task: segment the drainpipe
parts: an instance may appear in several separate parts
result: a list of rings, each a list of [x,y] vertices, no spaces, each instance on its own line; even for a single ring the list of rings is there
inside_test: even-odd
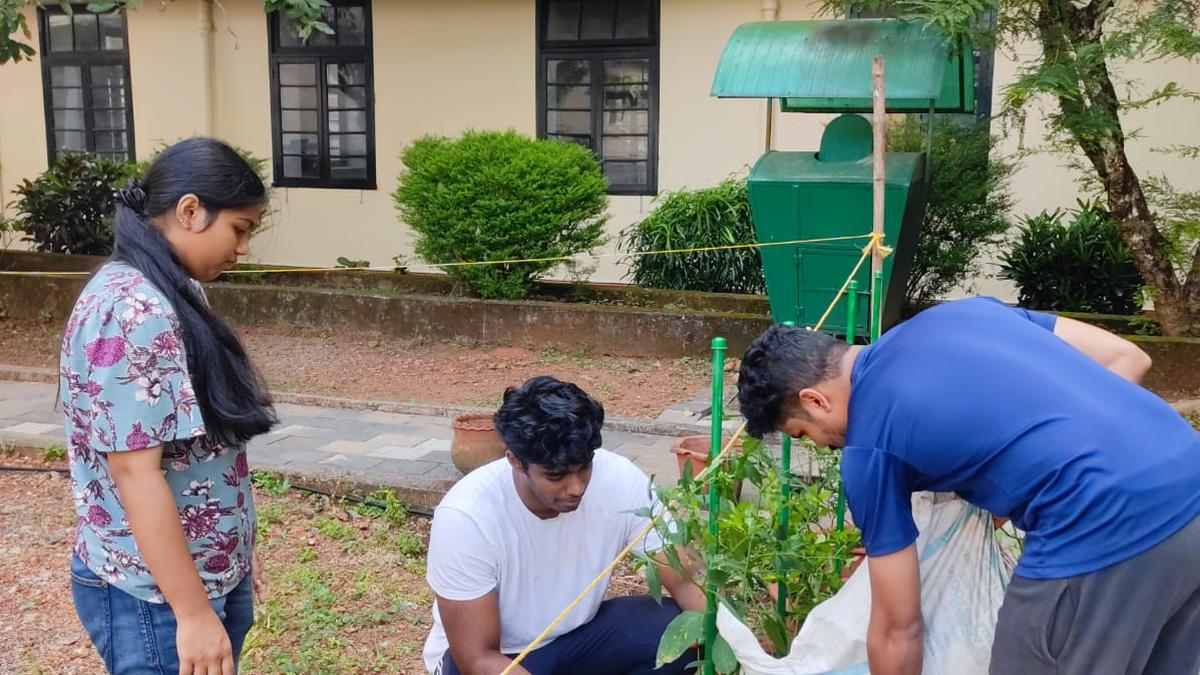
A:
[[[201,110],[201,126],[200,133],[209,136],[215,135],[216,131],[215,46],[215,30],[213,6],[214,0],[197,0],[197,18],[201,39],[201,89],[205,93],[206,103]]]
[[[774,143],[774,100],[770,98],[766,99],[765,124],[765,139],[764,141],[765,151],[772,150]],[[777,21],[780,0],[762,0],[761,12],[763,21]]]

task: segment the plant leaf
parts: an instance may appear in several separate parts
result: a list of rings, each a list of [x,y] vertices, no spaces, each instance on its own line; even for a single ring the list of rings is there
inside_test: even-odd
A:
[[[730,646],[723,636],[718,633],[712,647],[713,651],[713,662],[716,670],[720,673],[732,673],[738,668],[739,663]]]
[[[665,630],[661,638],[656,659],[656,668],[676,660],[692,646],[702,640],[703,632],[704,616],[701,612],[691,611],[685,611],[674,618]]]

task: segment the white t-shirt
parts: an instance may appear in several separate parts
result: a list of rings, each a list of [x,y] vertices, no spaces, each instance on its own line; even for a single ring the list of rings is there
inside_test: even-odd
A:
[[[601,449],[595,453],[591,480],[577,510],[544,520],[537,517],[519,499],[508,459],[503,458],[476,469],[451,488],[434,512],[428,554],[427,579],[434,592],[447,600],[472,601],[497,589],[501,631],[501,652],[514,654],[524,649],[648,523],[647,517],[634,515],[632,511],[656,503],[650,493],[649,478],[627,458]],[[555,629],[541,645],[590,621],[598,611],[609,581],[605,578]],[[434,625],[425,645],[424,656],[429,673],[437,672],[448,644],[435,601],[433,609]],[[654,530],[638,546],[638,550],[658,551],[664,543]]]

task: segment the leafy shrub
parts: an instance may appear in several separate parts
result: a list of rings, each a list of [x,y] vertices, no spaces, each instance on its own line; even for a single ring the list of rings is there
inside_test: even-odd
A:
[[[755,232],[751,217],[746,180],[730,178],[716,186],[697,190],[681,190],[666,195],[649,216],[622,235],[621,248],[628,253],[698,247],[750,244],[755,243]],[[730,293],[761,293],[765,285],[758,248],[662,255],[646,255],[630,257],[631,268],[627,276],[643,287]]]
[[[987,125],[959,121],[947,116],[937,116],[934,123],[934,133],[930,149],[933,173],[925,215],[906,289],[906,303],[910,305],[940,297],[980,271],[980,260],[989,250],[993,250],[1010,226],[1008,214],[1013,202],[1007,184],[1015,168],[1011,162],[999,157],[989,157],[991,138]],[[926,131],[920,117],[910,116],[888,130],[889,151],[916,152],[925,150]]]
[[[1111,215],[1097,203],[1078,201],[1078,207],[1065,214],[1059,209],[1026,218],[1019,237],[1010,251],[1001,256],[1002,275],[1018,284],[1020,305],[1035,309],[1129,315],[1140,311],[1142,279]],[[1066,216],[1071,218],[1070,224],[1063,224]]]
[[[15,206],[20,227],[26,234],[24,240],[33,242],[36,250],[44,252],[89,255],[109,255],[112,250],[116,190],[139,172],[136,163],[114,161],[91,155],[61,153],[48,170],[34,180],[23,180],[14,191],[20,197]]]
[[[415,252],[431,263],[558,257],[585,252],[602,244],[608,185],[593,154],[581,146],[554,141],[534,140],[514,132],[469,132],[457,139],[423,136],[403,151],[401,158],[406,169],[394,194],[400,216],[417,234]],[[479,295],[490,298],[524,298],[532,282],[560,263],[550,261],[476,266],[448,266],[443,269]]]
[[[838,453],[806,443],[803,451],[812,459],[813,479],[805,479],[782,470],[777,459],[758,439],[744,438],[742,452],[728,459],[724,469],[712,477],[721,495],[715,553],[710,552],[714,542],[708,528],[707,487],[686,474],[677,486],[655,486],[655,495],[671,514],[670,523],[660,520],[655,527],[665,544],[663,552],[669,567],[685,578],[691,578],[690,549],[704,552],[706,574],[717,583],[718,598],[761,637],[768,638],[778,654],[786,653],[791,641],[813,606],[833,595],[842,585],[837,562],[847,567],[860,540],[858,532],[850,528],[825,532],[818,528],[834,523],[839,483]],[[641,551],[633,553],[646,575],[651,595],[661,596],[660,564]],[[688,635],[689,640],[673,641],[670,628],[660,642],[660,655],[671,661],[701,636]],[[791,481],[786,537],[780,537],[783,480]],[[752,498],[735,503],[728,498],[742,480],[753,486]],[[781,581],[787,585],[787,613],[781,615],[772,592]],[[723,649],[719,637],[714,649]]]

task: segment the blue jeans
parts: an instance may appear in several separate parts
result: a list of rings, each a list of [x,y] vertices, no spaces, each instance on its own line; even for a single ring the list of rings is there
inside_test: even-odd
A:
[[[72,593],[77,615],[109,672],[115,675],[179,675],[179,661],[176,644],[176,621],[170,605],[143,601],[108,584],[92,572],[76,555],[71,562]],[[228,632],[236,665],[246,635],[253,624],[253,586],[250,574],[226,596],[212,599],[213,608]]]
[[[549,644],[534,650],[520,664],[534,675],[678,675],[697,658],[695,651],[689,651],[673,662],[655,671],[655,660],[660,639],[668,624],[681,612],[673,600],[664,597],[661,606],[648,596],[631,596],[611,599],[602,603],[595,617],[589,622],[557,638]],[[443,658],[441,675],[460,675],[448,649]]]

